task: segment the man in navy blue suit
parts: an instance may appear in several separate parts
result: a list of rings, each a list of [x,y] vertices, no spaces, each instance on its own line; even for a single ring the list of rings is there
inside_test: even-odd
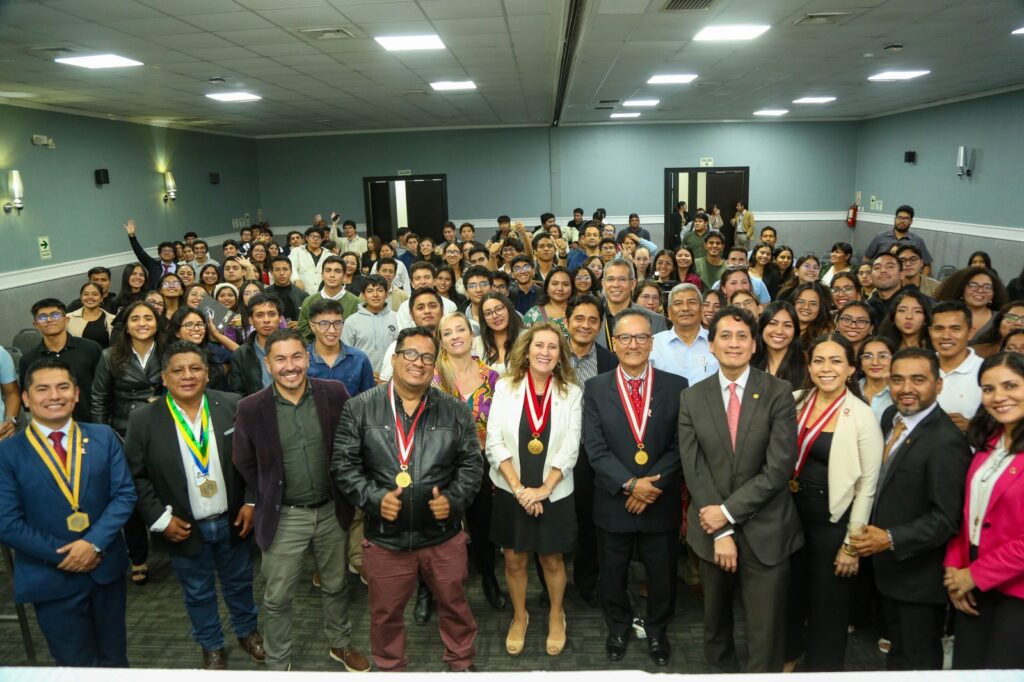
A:
[[[69,365],[57,359],[47,359],[34,364],[27,372],[22,401],[31,410],[32,420],[25,430],[0,442],[0,542],[9,546],[16,552],[14,577],[16,602],[34,604],[38,622],[58,666],[127,667],[125,574],[128,566],[127,551],[121,532],[137,501],[134,485],[118,438],[107,425],[77,423],[71,418],[80,393]]]

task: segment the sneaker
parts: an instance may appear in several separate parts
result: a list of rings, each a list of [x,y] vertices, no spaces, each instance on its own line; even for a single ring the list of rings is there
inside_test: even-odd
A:
[[[350,646],[342,648],[329,648],[329,654],[332,659],[342,664],[348,672],[368,672],[370,669],[369,661],[357,650]]]

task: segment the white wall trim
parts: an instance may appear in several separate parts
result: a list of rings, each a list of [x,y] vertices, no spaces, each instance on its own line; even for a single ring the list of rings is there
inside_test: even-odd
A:
[[[138,260],[132,249],[122,252],[103,256],[71,261],[50,265],[44,265],[0,274],[0,291],[12,289],[85,274],[93,267],[103,266],[112,270],[112,287],[116,290],[120,285],[120,273],[113,270],[118,267]],[[212,244],[219,244],[228,239],[237,239],[237,232],[234,232],[202,238]],[[156,258],[155,246],[146,250]]]
[[[959,234],[1018,242],[1024,242],[1024,228],[959,222],[915,217],[911,230],[925,230],[944,233]],[[858,221],[888,226],[892,226],[893,218],[891,214],[869,213],[865,212],[858,215]]]

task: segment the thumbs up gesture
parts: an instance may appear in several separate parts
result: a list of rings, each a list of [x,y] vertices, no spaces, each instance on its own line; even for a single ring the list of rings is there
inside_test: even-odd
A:
[[[450,512],[450,505],[447,497],[441,494],[438,487],[434,486],[432,492],[432,499],[427,503],[432,512],[436,520],[442,521],[447,520]]]
[[[392,522],[396,520],[402,506],[401,497],[403,490],[402,486],[387,492],[381,500],[381,517],[386,521]]]

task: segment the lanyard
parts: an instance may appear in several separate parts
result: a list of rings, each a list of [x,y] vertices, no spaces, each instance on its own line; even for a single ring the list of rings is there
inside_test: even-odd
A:
[[[818,392],[816,388],[809,398],[801,413],[798,425],[798,458],[793,476],[793,481],[798,478],[805,463],[810,450],[825,426],[835,414],[846,395],[845,389],[836,399],[827,406],[825,410],[813,424],[806,426],[815,403]]]

